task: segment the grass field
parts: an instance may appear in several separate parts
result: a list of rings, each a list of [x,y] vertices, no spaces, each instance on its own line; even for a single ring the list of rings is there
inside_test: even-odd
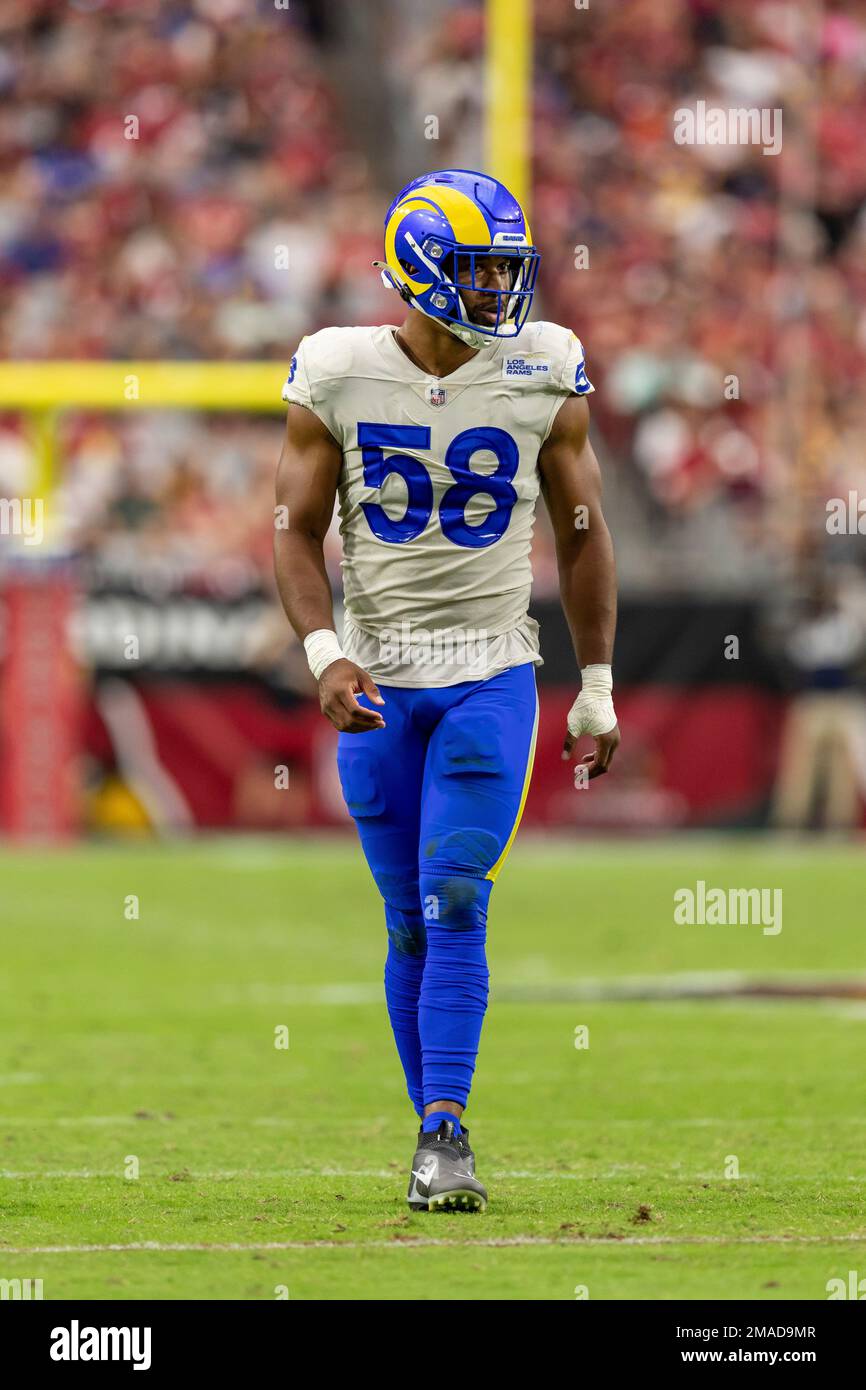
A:
[[[751,840],[545,845],[519,840],[494,892],[491,916],[492,998],[468,1120],[491,1203],[486,1215],[408,1214],[403,1198],[417,1124],[405,1096],[381,995],[384,932],[379,901],[354,842],[203,841],[184,846],[80,849],[52,855],[3,852],[0,1098],[0,1278],[43,1278],[45,1299],[64,1298],[312,1299],[574,1299],[580,1287],[593,1299],[825,1299],[827,1280],[866,1270],[866,1110],[863,1103],[866,998],[628,998],[649,986],[692,985],[708,971],[766,980],[863,977],[864,871],[861,848]],[[756,926],[677,926],[672,893],[701,879],[712,885],[783,889],[783,930],[772,937]],[[289,1049],[275,1047],[275,1028],[289,1028]],[[575,1048],[575,1028],[589,1028],[589,1048]],[[139,898],[139,919],[124,916],[130,894]]]

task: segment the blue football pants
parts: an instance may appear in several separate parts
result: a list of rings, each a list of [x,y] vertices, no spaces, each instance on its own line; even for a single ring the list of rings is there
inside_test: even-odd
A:
[[[387,1006],[411,1101],[420,1115],[427,1104],[444,1099],[467,1104],[488,996],[488,973],[485,948],[488,901],[493,883],[516,833],[531,773],[538,713],[534,665],[515,666],[486,680],[440,688],[418,689],[380,685],[386,729],[338,736],[338,766],[344,797],[356,824],[365,856],[384,902],[388,942],[385,976]]]

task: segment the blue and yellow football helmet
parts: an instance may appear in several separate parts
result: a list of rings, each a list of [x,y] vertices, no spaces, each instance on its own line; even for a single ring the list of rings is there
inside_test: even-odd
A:
[[[491,339],[515,336],[525,323],[532,302],[540,255],[532,244],[528,221],[519,203],[499,181],[476,171],[445,170],[420,176],[407,185],[392,202],[385,217],[385,262],[373,262],[381,270],[383,281],[398,291],[406,302],[445,326],[464,343],[477,348],[489,345]],[[509,289],[496,291],[476,282],[476,260],[494,255],[514,261]],[[470,320],[459,290],[479,290],[496,302],[495,321],[488,326]]]

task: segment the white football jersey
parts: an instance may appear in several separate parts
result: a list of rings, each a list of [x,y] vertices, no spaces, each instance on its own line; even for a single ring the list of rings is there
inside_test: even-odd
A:
[[[344,651],[377,679],[400,685],[449,685],[465,679],[483,679],[506,667],[538,658],[537,625],[527,614],[532,579],[530,549],[539,484],[537,457],[564,398],[594,390],[586,377],[583,346],[570,330],[550,322],[528,323],[517,337],[495,340],[448,376],[437,379],[412,363],[394,339],[394,326],[329,328],[302,339],[281,396],[315,411],[340,446],[344,458],[338,486],[345,609]]]

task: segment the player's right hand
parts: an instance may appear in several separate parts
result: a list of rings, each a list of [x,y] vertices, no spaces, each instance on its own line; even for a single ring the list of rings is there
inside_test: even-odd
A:
[[[340,732],[360,733],[386,727],[382,715],[359,704],[356,696],[362,692],[375,704],[383,705],[384,701],[372,677],[361,667],[344,658],[335,661],[326,667],[319,680],[319,694],[321,711]]]

